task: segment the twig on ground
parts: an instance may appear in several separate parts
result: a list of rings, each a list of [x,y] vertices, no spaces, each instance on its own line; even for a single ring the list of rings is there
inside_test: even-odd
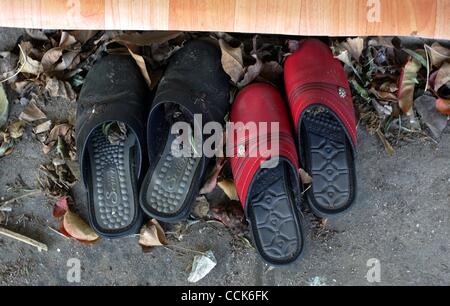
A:
[[[24,194],[21,195],[10,199],[2,202],[0,202],[0,207],[13,203],[16,201],[17,201],[26,197],[28,197],[42,193],[42,191],[38,190],[34,190],[34,191]]]
[[[0,235],[4,235],[5,236],[16,240],[30,245],[35,247],[40,251],[48,251],[48,249],[47,245],[32,239],[28,237],[9,230],[5,228],[1,227],[0,228]]]

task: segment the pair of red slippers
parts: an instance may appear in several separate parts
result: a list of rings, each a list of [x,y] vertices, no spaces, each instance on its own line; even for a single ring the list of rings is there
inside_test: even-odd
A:
[[[301,42],[298,50],[286,59],[284,75],[288,105],[284,102],[281,94],[271,85],[259,83],[250,85],[240,92],[233,104],[230,118],[233,123],[244,123],[228,137],[233,137],[235,153],[230,160],[238,194],[246,213],[257,249],[266,262],[276,265],[288,264],[296,260],[302,252],[304,244],[304,234],[301,214],[302,196],[304,192],[311,211],[318,216],[326,216],[343,212],[351,206],[355,199],[356,187],[355,159],[356,131],[356,120],[349,86],[346,74],[338,60],[334,58],[328,46],[316,39],[308,39]],[[243,130],[248,123],[278,124],[279,128],[275,136],[270,130]],[[312,186],[305,191],[299,176],[299,171],[301,167],[313,178]],[[277,146],[276,153],[262,155],[260,148],[264,141],[267,146]]]

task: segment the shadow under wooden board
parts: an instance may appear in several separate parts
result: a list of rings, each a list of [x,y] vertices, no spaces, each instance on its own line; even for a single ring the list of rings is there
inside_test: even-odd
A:
[[[385,35],[419,36],[433,38],[450,39],[450,0],[95,0],[0,0],[0,26],[11,27],[70,29],[163,30],[212,31],[267,33],[303,35],[350,36]]]

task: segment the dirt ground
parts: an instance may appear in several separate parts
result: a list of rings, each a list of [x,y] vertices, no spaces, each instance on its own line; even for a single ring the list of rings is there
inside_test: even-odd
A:
[[[346,214],[328,220],[325,232],[318,232],[312,222],[312,216],[307,214],[305,223],[308,228],[307,244],[303,258],[290,267],[271,269],[260,260],[255,250],[240,243],[222,226],[203,222],[192,225],[180,242],[171,241],[181,247],[198,250],[213,250],[218,264],[198,285],[373,285],[365,278],[369,269],[367,262],[375,257],[381,263],[381,285],[450,285],[450,127],[444,132],[439,144],[419,140],[396,149],[395,155],[389,157],[376,137],[371,135],[363,128],[358,127],[358,169],[359,193],[354,208]],[[50,251],[41,253],[29,246],[0,236],[0,285],[74,285],[67,281],[67,261],[73,257],[81,261],[81,285],[189,285],[187,279],[194,254],[181,255],[166,248],[156,249],[149,253],[143,253],[135,237],[111,241],[105,239],[93,245],[88,245],[64,238],[48,228],[57,228],[57,222],[52,216],[51,201],[42,194],[19,201],[10,214],[6,227],[47,244]],[[0,160],[0,196],[7,199],[11,196],[6,184],[12,184],[19,175],[31,187],[35,187],[39,164],[50,162],[51,158],[42,153],[41,144],[32,137],[31,128],[27,127],[24,137],[16,146],[12,154]],[[42,105],[42,109],[53,121],[64,121],[73,113],[74,104],[59,100]],[[80,184],[74,190],[76,206],[81,215],[86,209],[86,194]],[[13,105],[11,117],[16,118],[22,107]]]

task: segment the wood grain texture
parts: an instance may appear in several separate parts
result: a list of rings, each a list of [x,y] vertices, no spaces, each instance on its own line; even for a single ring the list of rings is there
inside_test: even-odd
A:
[[[316,35],[338,36],[399,35],[450,39],[450,0],[268,0],[57,0],[0,0],[0,26],[12,27],[70,29],[99,29],[216,31],[287,34],[311,36]],[[379,3],[380,9],[379,20],[373,20],[373,9]]]

